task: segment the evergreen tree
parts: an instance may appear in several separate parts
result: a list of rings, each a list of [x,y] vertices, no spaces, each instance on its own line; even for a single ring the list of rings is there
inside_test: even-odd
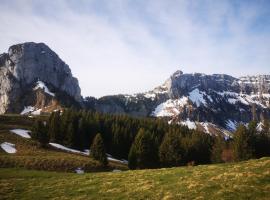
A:
[[[248,141],[248,133],[246,128],[244,125],[240,125],[237,129],[235,133],[234,132],[233,144],[233,148],[234,160],[236,161],[240,161],[250,159],[252,156],[252,152],[249,146]]]
[[[44,122],[40,120],[36,120],[34,123],[32,131],[32,138],[36,140],[40,143],[41,147],[46,147],[47,143],[48,145],[49,139],[48,131],[47,129],[46,122]]]
[[[143,129],[140,129],[131,148],[131,155],[128,157],[135,160],[135,161],[132,160],[130,161],[136,163],[136,167],[140,169],[149,168],[153,168],[157,166],[158,164],[158,158],[157,151],[155,151],[155,144],[152,137],[150,132]]]
[[[135,146],[133,145],[130,150],[129,152],[128,159],[128,165],[129,169],[136,169],[137,167],[137,158],[135,150]]]
[[[219,163],[223,162],[222,157],[223,150],[225,149],[225,142],[223,137],[219,136],[214,139],[214,144],[212,148],[211,155],[211,159],[212,163]]]
[[[63,138],[59,137],[60,135],[60,129],[61,131],[60,126],[61,123],[60,118],[60,113],[58,110],[57,112],[53,112],[50,117],[49,122],[49,133],[48,133],[50,137],[50,141],[53,142],[62,142],[63,140]]]
[[[251,121],[248,125],[248,131],[247,129],[248,138],[247,140],[250,151],[252,157],[255,157],[255,151],[257,150],[255,150],[257,135],[257,122],[255,121]]]
[[[165,135],[163,140],[160,146],[159,151],[159,155],[160,161],[163,166],[177,166],[183,163],[183,149],[181,145],[181,136],[179,132],[174,131],[170,131]]]
[[[100,133],[98,133],[95,137],[90,149],[90,156],[96,160],[98,160],[103,166],[107,166],[108,162],[106,154],[105,146],[102,138]]]
[[[213,143],[213,138],[209,135],[195,130],[190,134],[186,135],[181,141],[183,147],[185,152],[184,157],[185,164],[186,163],[192,162],[198,164],[203,164],[210,163],[211,161],[211,154]]]

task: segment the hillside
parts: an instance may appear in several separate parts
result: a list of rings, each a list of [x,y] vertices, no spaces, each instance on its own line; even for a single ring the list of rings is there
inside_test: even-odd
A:
[[[45,199],[49,198],[56,199],[266,199],[270,198],[269,190],[270,190],[270,158],[263,158],[258,160],[251,160],[234,164],[204,165],[193,167],[183,167],[166,169],[148,170],[139,170],[114,173],[110,172],[104,173],[93,173],[80,175],[68,173],[60,173],[14,169],[0,169],[0,195],[2,199]]]
[[[30,138],[25,138],[18,135],[10,131],[15,129],[24,130],[30,130],[32,125],[35,119],[24,116],[16,115],[0,115],[0,144],[6,143],[10,143],[14,145],[16,153],[9,153],[5,152],[1,147],[0,150],[0,167],[17,167],[29,169],[33,169],[55,171],[61,171],[59,172],[67,171],[71,172],[80,167],[87,171],[110,171],[114,169],[119,169],[123,170],[127,169],[126,165],[118,162],[110,161],[109,166],[106,168],[102,167],[97,161],[95,161],[88,156],[77,153],[72,153],[55,148],[53,146],[49,146],[46,148],[41,148],[39,144],[35,141]],[[44,121],[49,116],[39,116],[39,118],[43,118]]]

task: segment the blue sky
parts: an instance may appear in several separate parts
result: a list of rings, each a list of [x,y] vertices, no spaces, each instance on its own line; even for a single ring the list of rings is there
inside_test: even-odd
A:
[[[52,1],[30,0],[0,0],[0,51],[5,53],[10,45],[28,41],[43,42],[50,46],[70,67],[73,73],[79,80],[83,96],[94,96],[99,97],[105,95],[123,93],[127,94],[146,91],[159,85],[175,71],[179,69],[186,73],[199,72],[209,74],[224,73],[236,76],[258,74],[269,74],[270,70],[270,0],[151,0],[56,0]]]

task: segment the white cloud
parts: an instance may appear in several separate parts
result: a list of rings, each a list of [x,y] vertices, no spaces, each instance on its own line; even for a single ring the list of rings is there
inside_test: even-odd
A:
[[[140,1],[136,4],[132,1],[52,1],[46,2],[25,0],[3,3],[0,9],[0,51],[4,52],[10,45],[27,41],[43,42],[49,45],[71,68],[73,73],[79,80],[83,95],[101,96],[106,94],[131,93],[146,91],[162,83],[172,73],[179,68],[186,72],[225,73],[235,75],[269,73],[268,65],[270,60],[269,33],[250,34],[248,29],[259,14],[258,9],[244,6],[237,15],[233,12],[233,6],[227,1],[220,3],[216,1],[209,1],[202,6],[201,1],[177,1]],[[205,19],[199,19],[203,14]],[[222,37],[223,31],[226,36]]]

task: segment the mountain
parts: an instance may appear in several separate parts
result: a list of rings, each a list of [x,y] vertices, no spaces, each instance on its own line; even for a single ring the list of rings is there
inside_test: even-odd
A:
[[[11,46],[8,50],[8,53],[4,53],[0,55],[0,114],[7,113],[20,113],[24,114],[32,112],[37,114],[43,111],[51,111],[55,109],[59,109],[62,105],[80,105],[82,101],[80,88],[77,79],[72,76],[69,66],[62,61],[56,53],[51,50],[48,46],[43,43],[37,43],[30,42],[26,43]]]
[[[254,119],[261,121],[270,115],[270,75],[246,76],[238,78],[223,74],[206,75],[201,73],[185,74],[181,71],[175,71],[165,83],[148,92],[131,95],[124,95],[106,96],[98,99],[86,98],[90,105],[100,112],[119,114],[127,114],[135,116],[147,117],[161,117],[165,118],[171,123],[180,123],[186,125],[190,128],[198,128],[211,134],[217,134],[219,131],[228,136],[230,131],[234,131],[238,123],[247,123]]]
[[[69,66],[62,61],[56,53],[51,50],[48,46],[42,43],[37,43],[30,42],[11,46],[8,52],[0,55],[0,114],[5,113],[38,114],[42,112],[51,112],[56,109],[60,109],[63,107],[76,107],[89,109],[104,113],[119,114],[126,114],[138,117],[162,117],[170,123],[178,123],[186,125],[192,129],[196,128],[210,134],[222,134],[229,137],[231,131],[235,130],[236,126],[240,123],[247,123],[254,119],[261,121],[270,117],[270,75],[245,76],[237,78],[224,74],[218,74],[208,75],[201,73],[186,74],[179,70],[174,73],[161,85],[148,92],[129,95],[117,95],[105,96],[98,99],[92,97],[82,98],[79,85],[77,79],[73,77]]]

